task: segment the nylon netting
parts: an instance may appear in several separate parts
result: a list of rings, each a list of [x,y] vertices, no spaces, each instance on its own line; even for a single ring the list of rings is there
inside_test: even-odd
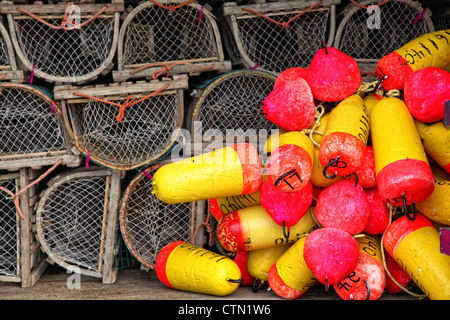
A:
[[[329,9],[313,10],[305,13],[290,23],[289,30],[262,17],[254,16],[236,19],[239,32],[238,36],[242,44],[244,51],[253,63],[257,64],[265,70],[275,72],[280,72],[292,67],[308,67],[314,55],[321,45],[325,38],[329,13]],[[299,12],[288,14],[267,14],[265,15],[281,23],[286,22]]]
[[[157,6],[151,6],[143,9],[136,14],[127,27],[124,36],[124,42],[123,46],[124,54],[123,61],[124,65],[134,65],[155,62],[187,60],[192,60],[206,58],[217,58],[218,51],[213,29],[211,25],[204,16],[198,23],[199,10],[188,5],[177,8],[174,12]]]
[[[50,194],[43,208],[40,223],[40,227],[46,243],[53,254],[69,264],[74,264],[89,269],[94,270],[98,269],[101,246],[102,230],[102,225],[104,210],[106,177],[94,177],[70,180],[56,188]]]
[[[120,109],[116,106],[94,100],[84,103],[73,103],[69,104],[72,124],[79,146],[86,155],[89,150],[93,160],[99,159],[109,166],[114,167],[130,167],[141,166],[152,159],[163,155],[174,140],[172,135],[177,131],[180,115],[179,100],[176,93],[169,93],[153,96],[125,109],[123,118],[119,123],[116,118]],[[121,104],[125,103],[125,98],[113,102]],[[136,96],[137,100],[143,96]]]
[[[26,154],[30,157],[34,153],[66,150],[66,147],[62,124],[55,111],[50,114],[52,103],[48,100],[43,98],[40,94],[36,93],[37,89],[27,89],[24,87],[0,86],[0,114],[3,114],[0,118],[0,156],[15,155],[19,158],[21,154]]]
[[[17,36],[19,45],[26,58],[38,69],[47,74],[60,77],[74,77],[88,74],[100,68],[106,60],[111,50],[113,37],[114,23],[114,18],[103,18],[99,17],[84,26],[77,29],[69,30],[60,29],[56,30],[36,20],[30,18],[14,20],[15,32]],[[44,19],[52,25],[61,25],[62,18]],[[89,18],[80,18],[80,24],[84,23]]]
[[[401,47],[412,40],[426,33],[430,32],[426,22],[423,18],[414,24],[413,23],[421,12],[407,3],[399,1],[391,1],[379,6],[380,12],[379,16],[380,20],[379,27],[367,28],[367,22],[369,15],[365,9],[360,8],[352,15],[346,24],[342,33],[338,49],[356,59],[380,59],[385,55]],[[376,4],[380,1],[374,1],[364,5]],[[372,24],[375,26],[375,19]]]
[[[147,176],[141,174],[127,188],[120,214],[120,223],[122,235],[127,246],[132,254],[144,265],[150,268],[154,268],[157,255],[164,246],[174,241],[184,241],[189,242],[192,229],[192,222],[191,203],[167,204],[160,201],[156,196],[151,193],[153,191],[152,182]]]
[[[268,130],[278,128],[262,114],[262,109],[260,105],[267,96],[272,91],[276,77],[265,73],[249,70],[231,72],[219,77],[219,80],[212,83],[205,89],[203,98],[196,107],[196,116],[195,120],[201,122],[201,127],[194,128],[196,136],[203,135],[209,130],[214,130],[222,135],[222,137],[226,137],[229,130],[233,129],[235,133],[239,133],[241,128],[243,134],[249,130],[255,130],[257,134],[259,129],[264,129]]]
[[[8,48],[5,41],[3,37],[0,36],[0,66],[7,66],[10,64],[8,54]],[[0,71],[0,77],[1,75],[1,69]]]
[[[19,231],[17,221],[17,215],[13,201],[8,196],[2,192],[0,192],[0,209],[1,213],[0,218],[0,275],[13,276],[17,276],[19,273],[18,259],[19,245],[18,236],[19,238]],[[8,190],[16,190],[16,179],[4,180],[0,181],[0,185]]]

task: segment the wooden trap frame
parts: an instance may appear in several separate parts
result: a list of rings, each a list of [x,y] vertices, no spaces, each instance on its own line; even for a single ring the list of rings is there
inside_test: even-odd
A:
[[[159,80],[131,82],[81,87],[67,86],[54,87],[55,97],[61,99],[61,103],[66,122],[73,142],[80,152],[89,160],[114,169],[127,170],[143,167],[157,160],[168,152],[178,138],[183,121],[184,108],[183,95],[183,89],[188,89],[188,80],[186,75],[175,75],[171,78],[165,78]]]
[[[325,41],[329,46],[333,42],[335,22],[335,7],[341,0],[326,0],[322,1],[304,0],[300,1],[271,2],[258,4],[238,5],[232,2],[224,3],[222,9],[224,20],[221,24],[228,53],[235,64],[242,64],[247,68],[258,68],[268,71],[278,73],[292,67],[308,67],[314,55]]]
[[[111,3],[101,4],[66,4],[17,5],[9,1],[3,1],[1,5],[1,13],[7,15],[8,23],[12,42],[22,68],[31,74],[30,79],[34,76],[52,83],[67,83],[82,84],[96,79],[100,76],[109,73],[113,67],[113,60],[117,47],[119,28],[120,14],[124,9],[123,0],[112,0]]]
[[[27,168],[23,168],[18,171],[0,174],[0,192],[2,195],[0,199],[1,213],[0,218],[0,281],[20,283],[22,287],[32,287],[37,282],[47,266],[46,257],[44,253],[40,250],[40,245],[35,236],[32,226],[35,220],[35,204],[38,199],[40,189],[38,184],[40,180],[38,176],[41,172]]]
[[[16,57],[9,33],[7,27],[5,20],[0,15],[0,80],[9,80],[12,82],[16,82],[21,83],[25,81],[24,76],[24,72],[18,68]]]
[[[340,22],[336,32],[334,47],[349,55],[356,60],[362,72],[374,75],[376,65],[381,58],[387,54],[401,47],[412,40],[424,34],[434,31],[434,27],[430,17],[432,12],[428,9],[424,10],[419,2],[410,0],[365,0],[363,1],[352,1],[337,14],[337,20]]]
[[[126,17],[120,29],[118,49],[118,69],[113,71],[113,78],[115,82],[122,82],[132,78],[155,78],[155,74],[181,74],[198,75],[203,72],[212,71],[222,73],[231,70],[231,61],[225,61],[220,34],[215,18],[211,13],[208,5],[202,6],[191,0],[163,0],[158,2],[154,0],[149,0],[142,3],[131,11]]]
[[[127,186],[122,198],[119,221],[122,237],[127,247],[134,257],[141,263],[141,267],[145,269],[154,269],[157,256],[163,247],[173,241],[184,241],[197,244],[199,246],[203,246],[203,234],[196,239],[195,231],[199,224],[204,218],[204,201],[182,203],[178,204],[167,204],[161,201],[153,194],[152,176],[156,170],[162,166],[163,162],[153,165],[136,175]]]
[[[0,170],[18,170],[24,167],[38,168],[54,164],[61,159],[66,166],[75,167],[80,164],[81,158],[78,152],[70,142],[61,110],[52,96],[45,88],[24,84],[2,82],[0,86],[0,111],[2,115],[0,119]]]
[[[242,140],[249,136],[253,136],[257,139],[259,130],[267,130],[270,135],[270,130],[278,128],[263,115],[261,105],[262,102],[273,89],[276,78],[275,74],[260,70],[251,70],[243,69],[229,72],[217,77],[213,79],[204,87],[200,89],[196,89],[194,97],[190,105],[188,116],[188,127],[194,140],[196,141],[209,142],[217,139],[222,144],[233,129],[232,135],[237,137],[242,136]]]
[[[36,235],[41,245],[43,251],[47,254],[49,262],[55,263],[68,270],[92,277],[101,278],[103,283],[114,283],[117,275],[117,269],[114,263],[114,257],[116,253],[116,240],[118,209],[120,200],[121,182],[124,177],[124,172],[95,166],[88,168],[78,168],[66,171],[52,178],[48,183],[48,187],[41,193],[36,212]]]

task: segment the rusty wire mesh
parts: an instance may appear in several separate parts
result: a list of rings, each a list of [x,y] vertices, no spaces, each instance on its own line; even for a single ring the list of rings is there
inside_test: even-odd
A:
[[[203,93],[194,106],[192,121],[192,133],[197,137],[203,137],[208,130],[213,130],[225,138],[230,130],[234,130],[235,134],[246,134],[252,132],[258,133],[258,130],[264,129],[268,130],[278,128],[264,116],[260,105],[267,96],[273,89],[276,78],[273,74],[267,72],[255,70],[237,70],[225,74],[218,77],[204,88]],[[198,125],[194,124],[196,120]]]
[[[133,179],[127,188],[123,198],[120,213],[120,225],[122,236],[129,250],[138,261],[147,267],[153,269],[156,261],[157,255],[164,246],[174,241],[183,241],[190,242],[193,230],[193,216],[191,207],[192,203],[167,204],[160,201],[152,192],[153,191],[152,182],[149,177],[142,173]],[[160,165],[158,165],[145,170],[150,176]]]
[[[183,103],[176,91],[165,91],[142,101],[126,109],[123,118],[119,123],[116,118],[120,109],[116,106],[94,100],[79,103],[74,100],[68,104],[71,124],[77,147],[86,155],[90,154],[90,159],[103,165],[117,169],[131,169],[143,166],[164,155],[174,143],[177,137],[183,112]],[[111,99],[116,103],[122,104],[128,99],[124,97],[119,99]],[[146,96],[144,95],[135,95],[136,100]]]
[[[62,151],[67,148],[64,133],[63,123],[55,108],[51,113],[53,102],[46,93],[44,89],[27,85],[17,84],[0,83],[0,113],[3,115],[0,118],[0,158],[4,157],[8,159],[19,159],[23,157],[33,157],[33,154],[40,154],[55,151]]]
[[[44,202],[38,211],[37,228],[42,236],[40,240],[50,257],[58,257],[54,260],[61,261],[91,270],[98,271],[100,260],[100,253],[102,249],[102,233],[104,222],[106,185],[108,179],[104,176],[95,176],[68,180],[52,190],[46,198],[40,199]]]
[[[379,21],[375,20],[374,11],[370,16],[366,9],[360,8],[350,3],[349,8],[357,8],[356,11],[348,11],[337,32],[335,45],[339,49],[355,59],[372,59],[377,60],[381,58],[385,55],[401,47],[412,40],[426,33],[431,32],[430,27],[425,19],[421,19],[414,24],[413,23],[421,12],[423,10],[411,5],[412,1],[399,1],[393,0],[379,6]],[[364,6],[375,5],[381,1],[364,1]],[[370,21],[371,28],[368,27],[368,18],[372,16]]]
[[[19,225],[14,202],[3,193],[0,193],[0,208],[1,212],[0,219],[0,275],[11,276],[19,276]],[[17,179],[6,179],[4,180],[0,180],[0,186],[8,190],[15,191],[18,183]]]
[[[239,41],[242,45],[243,51],[241,55],[245,54],[252,61],[254,65],[272,72],[281,72],[286,69],[293,67],[308,67],[315,53],[320,48],[323,41],[325,40],[329,15],[329,9],[315,9],[305,13],[290,23],[289,29],[285,28],[257,15],[249,15],[236,18],[236,26],[239,32],[234,34],[235,41]],[[301,11],[296,11],[291,13],[269,13],[265,15],[276,21],[282,23],[288,21]]]
[[[61,29],[57,30],[50,27],[37,20],[29,18],[14,20],[14,29],[20,49],[26,58],[33,66],[46,74],[52,75],[56,77],[75,77],[89,74],[102,67],[111,51],[113,42],[113,34],[115,22],[113,17],[99,17],[84,26],[70,30]],[[63,17],[43,19],[48,23],[52,25],[61,25]],[[88,17],[81,17],[80,24],[88,20]]]
[[[218,50],[213,28],[209,21],[204,17],[198,21],[200,11],[198,5],[185,5],[173,11],[153,5],[150,3],[145,3],[137,8],[131,13],[133,16],[128,25],[124,25],[125,31],[123,37],[123,63],[125,66],[156,62],[176,61],[185,60],[191,61],[198,59],[218,58]]]

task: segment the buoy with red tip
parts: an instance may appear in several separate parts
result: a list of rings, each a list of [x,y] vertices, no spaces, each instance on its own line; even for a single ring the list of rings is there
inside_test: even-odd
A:
[[[421,214],[417,214],[416,218],[412,221],[405,216],[403,216],[391,223],[384,234],[383,243],[386,250],[394,259],[408,274],[429,299],[434,300],[450,300],[450,256],[440,252],[440,238],[439,233],[430,220]]]
[[[410,205],[422,201],[431,195],[434,189],[434,178],[412,116],[402,100],[392,97],[388,97],[377,102],[371,112],[370,119],[372,143],[374,152],[377,186],[380,195],[384,200],[393,205],[400,206]]]
[[[237,264],[240,270],[242,280],[240,284],[243,286],[252,286],[255,280],[255,279],[249,272],[247,267],[248,255],[249,251],[239,251],[241,252],[237,252],[232,260]]]
[[[353,173],[361,167],[370,131],[369,118],[362,99],[359,95],[355,94],[343,100],[330,112],[323,138],[320,145],[319,154],[319,159],[324,169],[323,174],[328,178],[333,178],[336,176],[345,176]]]
[[[190,158],[177,161],[161,166],[155,173],[153,177],[153,192],[161,201],[171,204],[196,201],[228,196],[245,194],[256,192],[260,188],[262,181],[262,169],[260,159],[256,149],[251,143],[239,143],[234,145],[204,153]]]
[[[240,269],[238,265],[231,259],[208,250],[190,244],[183,241],[176,241],[168,244],[158,254],[155,265],[155,269],[158,279],[169,288],[185,291],[220,296],[228,295],[234,292],[242,281]]]
[[[335,291],[340,298],[344,300],[376,300],[380,298],[384,291],[386,282],[385,271],[383,266],[379,239],[373,236],[367,235],[356,238],[359,245],[359,256],[357,265],[353,272],[333,285]]]
[[[418,70],[412,73],[412,75],[406,79],[404,86],[404,100],[413,117],[419,121],[425,123],[433,123],[444,119],[444,110],[445,102],[450,100],[450,72],[444,70],[439,68],[431,67]]]
[[[313,165],[314,153],[314,146],[311,140],[302,132],[296,131],[292,131],[284,134],[280,135],[278,145],[271,153],[268,159],[266,166],[267,181],[273,184],[278,189],[287,192],[295,192],[305,187],[310,179]]]
[[[373,150],[373,146],[367,145],[364,152],[361,167],[357,170],[355,172],[358,177],[358,181],[362,188],[371,188],[376,186],[375,162]]]
[[[265,210],[272,218],[276,223],[286,228],[294,226],[303,216],[311,206],[313,199],[313,191],[311,182],[308,182],[305,187],[295,192],[286,192],[278,190],[272,183],[267,180],[263,182],[260,190],[261,198],[261,204]]]
[[[385,256],[385,262],[387,271],[386,272],[386,285],[385,287],[389,294],[396,294],[400,293],[403,289],[401,288],[405,288],[411,283],[412,279],[390,255],[385,251],[384,258]],[[397,282],[401,287],[398,286],[395,282]]]
[[[217,239],[223,248],[231,252],[236,252],[245,250],[248,251],[296,242],[303,234],[308,233],[317,227],[309,211],[293,226],[289,228],[287,236],[285,229],[274,221],[261,205],[257,205],[235,211],[224,216],[219,222],[216,228]]]
[[[355,93],[358,89],[362,80],[360,70],[356,61],[351,57],[336,48],[330,47],[325,47],[318,50],[314,56],[308,68],[308,72],[306,77],[307,81],[311,88],[314,98],[320,101],[333,102],[340,101]]]
[[[274,88],[277,88],[278,85],[283,84],[290,81],[295,80],[299,78],[306,79],[306,76],[308,72],[308,68],[297,67],[293,67],[285,70],[280,73],[277,78],[274,84]]]
[[[263,284],[268,282],[268,276],[269,270],[273,263],[291,247],[293,243],[289,243],[283,245],[275,246],[254,250],[248,251],[247,266],[249,272],[255,279],[252,291],[256,293],[260,289]]]
[[[426,124],[419,121],[415,120],[416,127],[418,131],[420,137],[422,141],[423,147],[427,155],[428,155],[447,172],[450,173],[450,127],[444,126],[444,121],[439,121],[435,123],[431,124]]]
[[[369,188],[363,189],[369,204],[370,208],[370,213],[368,221],[366,226],[362,232],[371,235],[379,235],[383,233],[386,229],[389,224],[389,209],[386,202],[382,199],[376,187]]]
[[[260,190],[256,190],[258,191],[248,194],[246,194],[233,196],[217,198],[208,200],[208,208],[211,213],[218,222],[222,217],[224,215],[237,210],[256,205],[260,204]]]
[[[351,273],[355,269],[358,262],[359,254],[359,247],[355,238],[347,232],[336,228],[320,228],[310,232],[306,239],[303,250],[303,256],[307,265],[319,282],[325,285],[325,290],[337,282]]]
[[[331,185],[323,190],[318,197],[315,208],[315,216],[319,224],[325,227],[337,228],[345,231],[353,235],[360,233],[366,228],[370,214],[370,206],[365,193],[359,184],[354,179],[343,179]]]
[[[277,260],[269,269],[268,280],[269,285],[272,291],[279,296],[285,299],[296,299],[302,296],[308,289],[316,284],[317,280],[314,275],[308,267],[303,257],[304,245],[307,237],[302,237],[296,242],[281,256]]]
[[[377,64],[376,70],[378,79],[383,80],[382,84],[385,90],[389,91],[395,89],[403,89],[405,82],[413,72],[428,67],[435,67],[445,69],[450,63],[450,29],[447,30],[437,31],[425,34],[409,42],[402,47],[388,54],[380,59]]]
[[[276,86],[263,101],[262,106],[263,113],[267,119],[279,127],[289,131],[299,131],[307,128],[313,123],[316,111],[313,95],[309,86],[305,79],[301,78],[296,78],[281,83]]]
[[[319,158],[319,154],[320,150],[317,146],[314,151],[315,151],[314,159],[313,164],[313,168],[312,168],[310,180],[313,186],[313,187],[320,188],[325,188],[342,179],[343,179],[343,176],[337,176],[337,175],[333,178],[328,178],[324,176],[323,172],[324,168],[320,162]]]

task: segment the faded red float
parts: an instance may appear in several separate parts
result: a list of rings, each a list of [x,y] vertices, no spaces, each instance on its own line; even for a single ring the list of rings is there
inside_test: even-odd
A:
[[[295,80],[300,78],[305,79],[308,72],[307,68],[296,67],[292,67],[285,70],[280,73],[277,78],[274,85],[275,89],[278,85],[283,84],[292,80]]]
[[[362,188],[371,188],[376,186],[376,178],[375,163],[373,150],[372,146],[368,145],[365,149],[361,166],[358,170],[355,171],[358,177],[358,182]]]
[[[363,232],[372,235],[378,235],[383,233],[386,229],[389,224],[389,210],[386,202],[382,198],[379,194],[377,187],[363,189],[366,195],[370,208],[370,213],[368,221],[366,226]]]
[[[255,279],[249,272],[247,267],[248,251],[240,251],[236,253],[234,258],[233,259],[233,260],[238,266],[241,272],[241,275],[242,281],[240,284],[244,286],[252,286]]]
[[[320,225],[325,227],[336,228],[343,230],[353,235],[361,232],[366,228],[370,213],[370,206],[366,196],[363,190],[359,184],[355,184],[355,180],[348,179],[344,179],[334,183],[323,190],[318,197],[315,209],[315,216]]]
[[[336,48],[330,47],[318,50],[312,60],[308,68],[308,72],[306,78],[315,99],[328,102],[335,102],[343,100],[356,92],[360,85],[362,80],[360,70],[355,60],[351,57]]]

